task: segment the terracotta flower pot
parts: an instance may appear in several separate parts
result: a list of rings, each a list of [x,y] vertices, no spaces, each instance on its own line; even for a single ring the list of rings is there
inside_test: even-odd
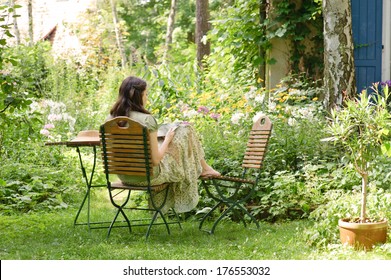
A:
[[[342,243],[351,245],[358,249],[362,248],[366,250],[371,250],[375,244],[381,243],[385,243],[387,238],[387,232],[388,224],[387,220],[379,222],[371,222],[365,223],[349,222],[348,219],[341,219],[338,224],[340,231],[340,238]]]

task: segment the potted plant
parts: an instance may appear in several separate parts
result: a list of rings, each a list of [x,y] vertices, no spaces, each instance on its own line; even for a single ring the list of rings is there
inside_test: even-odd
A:
[[[388,223],[384,217],[367,217],[367,194],[369,179],[369,173],[376,157],[382,154],[387,156],[391,156],[391,115],[388,109],[388,102],[389,94],[387,85],[378,90],[378,84],[374,84],[372,93],[362,92],[357,98],[346,100],[345,106],[339,110],[332,110],[331,115],[331,122],[328,128],[332,136],[325,140],[337,142],[344,148],[355,169],[360,176],[362,181],[361,194],[361,209],[359,217],[353,218],[339,219],[340,237],[343,244],[347,243],[353,246],[370,250],[375,243],[386,243]]]

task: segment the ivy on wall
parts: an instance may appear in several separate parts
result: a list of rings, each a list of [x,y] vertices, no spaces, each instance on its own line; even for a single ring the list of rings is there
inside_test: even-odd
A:
[[[285,39],[289,42],[290,48],[290,72],[295,73],[305,73],[314,78],[318,78],[323,67],[323,22],[321,6],[321,0],[275,0],[275,5],[272,12],[273,16],[267,24],[270,27],[267,36],[271,39],[276,37]],[[273,28],[275,26],[278,28]]]
[[[223,57],[227,52],[234,56],[236,69],[247,68],[250,64],[255,70],[264,63],[272,64],[276,62],[275,58],[262,55],[273,47],[272,40],[277,39],[283,39],[289,43],[290,49],[289,69],[292,74],[303,73],[315,80],[320,77],[323,67],[323,22],[321,4],[321,0],[237,0],[234,4],[227,8],[221,13],[215,16],[212,22],[213,28],[210,35],[211,39],[216,41],[218,46],[217,52]]]

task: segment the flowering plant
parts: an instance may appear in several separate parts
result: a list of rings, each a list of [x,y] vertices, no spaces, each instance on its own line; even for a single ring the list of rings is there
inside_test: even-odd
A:
[[[69,139],[69,136],[73,133],[76,120],[67,112],[65,104],[61,102],[57,102],[50,100],[44,100],[40,102],[33,102],[30,106],[32,112],[40,112],[42,115],[44,124],[39,133],[51,141],[60,141],[65,140],[61,138]]]

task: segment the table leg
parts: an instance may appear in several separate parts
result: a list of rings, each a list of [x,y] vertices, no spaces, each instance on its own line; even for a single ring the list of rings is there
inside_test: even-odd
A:
[[[88,225],[90,231],[92,222],[91,224],[90,216],[91,192],[91,188],[96,187],[102,187],[107,185],[101,185],[93,186],[92,183],[95,172],[96,162],[96,146],[93,146],[93,156],[94,154],[93,162],[93,166],[91,170],[89,178],[88,178],[86,170],[84,166],[83,161],[81,154],[80,148],[77,146],[76,148],[78,155],[81,169],[83,178],[84,178],[86,187],[87,189],[84,197],[77,213],[74,221],[74,225]],[[78,223],[77,221],[81,212],[85,204],[87,200],[87,222],[85,223]]]

